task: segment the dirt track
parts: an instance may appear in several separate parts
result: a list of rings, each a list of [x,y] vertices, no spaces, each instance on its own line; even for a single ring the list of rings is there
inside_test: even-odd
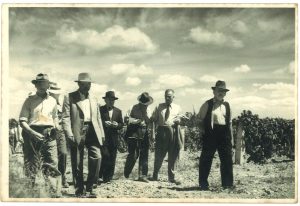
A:
[[[167,179],[167,161],[164,162],[159,175],[160,182],[153,182],[145,183],[137,181],[137,167],[136,165],[129,179],[125,179],[123,175],[123,171],[126,153],[118,153],[117,164],[114,179],[111,184],[102,184],[97,187],[96,191],[99,198],[112,198],[111,201],[121,198],[162,198],[201,199],[289,199],[293,199],[295,195],[295,184],[294,161],[281,161],[285,158],[277,158],[269,163],[263,165],[259,165],[251,163],[246,163],[242,165],[234,165],[234,183],[237,187],[232,190],[222,190],[220,186],[221,182],[220,177],[218,155],[214,160],[209,178],[210,186],[210,191],[198,191],[198,168],[199,154],[188,154],[188,152],[182,152],[176,176],[180,178],[182,184],[178,186],[174,184],[169,183]],[[17,175],[21,171],[14,169],[22,167],[23,159],[22,154],[12,156],[16,161],[11,161],[10,173],[11,173],[10,193],[11,197],[29,197],[22,183],[23,175]],[[67,198],[74,197],[74,190],[72,185],[69,189],[63,189],[63,198]],[[150,153],[149,164],[149,177],[152,173],[153,169],[153,153]],[[67,177],[70,183],[72,179],[70,164],[68,164]],[[85,165],[85,177],[87,170]],[[38,197],[36,194],[34,197]]]

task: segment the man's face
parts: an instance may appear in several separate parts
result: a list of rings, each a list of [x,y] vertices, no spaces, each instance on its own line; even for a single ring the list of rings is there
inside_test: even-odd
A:
[[[49,82],[47,81],[37,81],[35,84],[35,86],[38,92],[41,93],[46,93],[47,89],[48,91],[49,86]]]
[[[216,88],[213,90],[214,98],[217,99],[215,100],[222,101],[226,95],[226,91],[222,89]]]
[[[174,93],[172,91],[168,91],[165,95],[165,100],[166,104],[170,105],[173,101],[174,97]]]
[[[105,98],[105,100],[104,100],[107,106],[109,107],[113,107],[115,102],[115,99],[113,98]]]
[[[90,90],[91,86],[91,82],[78,82],[79,88],[80,91],[83,92],[88,92]]]

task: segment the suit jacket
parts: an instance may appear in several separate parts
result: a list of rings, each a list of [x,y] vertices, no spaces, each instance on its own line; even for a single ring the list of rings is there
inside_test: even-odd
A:
[[[106,144],[110,144],[112,146],[117,146],[118,134],[118,130],[122,128],[123,126],[123,121],[122,114],[121,110],[115,107],[113,107],[113,111],[111,119],[110,118],[108,109],[106,105],[100,107],[100,112],[104,130],[106,139]],[[115,121],[118,123],[118,127],[117,128],[107,127],[105,125],[105,121]]]
[[[62,112],[62,126],[65,133],[67,137],[74,136],[76,144],[80,144],[82,136],[82,131],[84,124],[84,114],[82,110],[82,100],[79,91],[77,91],[70,93],[66,95],[64,100]],[[100,145],[103,145],[105,138],[101,117],[99,109],[99,105],[97,99],[90,94],[88,98],[89,98],[91,107],[91,121],[95,131],[98,140]]]

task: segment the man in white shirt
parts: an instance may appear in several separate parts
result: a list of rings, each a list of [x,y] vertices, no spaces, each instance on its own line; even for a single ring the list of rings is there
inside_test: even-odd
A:
[[[198,115],[200,120],[200,129],[202,134],[203,140],[203,146],[199,166],[199,185],[201,190],[209,190],[209,184],[207,180],[210,172],[211,167],[214,154],[217,149],[218,151],[221,163],[221,170],[222,188],[233,188],[233,169],[232,156],[231,152],[233,139],[232,134],[231,110],[228,102],[224,101],[224,98],[229,90],[226,87],[226,82],[218,80],[213,88],[212,86],[214,97],[211,99],[206,101],[201,107]]]
[[[22,134],[24,141],[24,153],[25,175],[30,178],[31,182],[30,188],[35,186],[37,173],[42,166],[43,169],[44,177],[47,177],[46,182],[50,182],[51,196],[56,197],[61,195],[61,192],[53,182],[48,180],[51,177],[59,177],[60,173],[57,169],[57,161],[56,128],[58,128],[57,105],[56,100],[50,96],[48,91],[49,85],[49,79],[47,74],[39,73],[32,82],[35,86],[37,90],[36,93],[28,97],[25,101],[22,107],[19,120],[22,128]],[[53,175],[48,175],[50,170],[50,173],[54,171]]]
[[[158,174],[161,167],[164,159],[168,152],[168,176],[169,182],[174,183],[178,185],[182,183],[175,179],[175,168],[179,155],[180,147],[182,143],[179,136],[178,127],[181,119],[180,116],[181,111],[181,107],[173,102],[175,92],[171,89],[167,89],[165,92],[165,103],[162,103],[157,106],[151,118],[155,123],[157,127],[157,134],[155,142],[155,153],[154,168],[153,177],[150,179],[153,181],[158,181]]]

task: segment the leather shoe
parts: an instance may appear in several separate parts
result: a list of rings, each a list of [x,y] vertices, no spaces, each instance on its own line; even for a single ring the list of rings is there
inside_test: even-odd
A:
[[[63,176],[62,179],[62,184],[63,188],[69,188],[69,185],[67,181],[65,176]]]
[[[149,180],[152,181],[158,181],[158,177],[150,177]]]
[[[174,179],[173,180],[169,180],[170,183],[173,183],[177,185],[181,185],[181,182]]]
[[[209,187],[207,186],[200,186],[199,190],[200,189],[202,191],[208,191],[209,189]]]
[[[147,178],[144,176],[142,176],[138,178],[138,182],[139,181],[147,183],[149,182]]]

